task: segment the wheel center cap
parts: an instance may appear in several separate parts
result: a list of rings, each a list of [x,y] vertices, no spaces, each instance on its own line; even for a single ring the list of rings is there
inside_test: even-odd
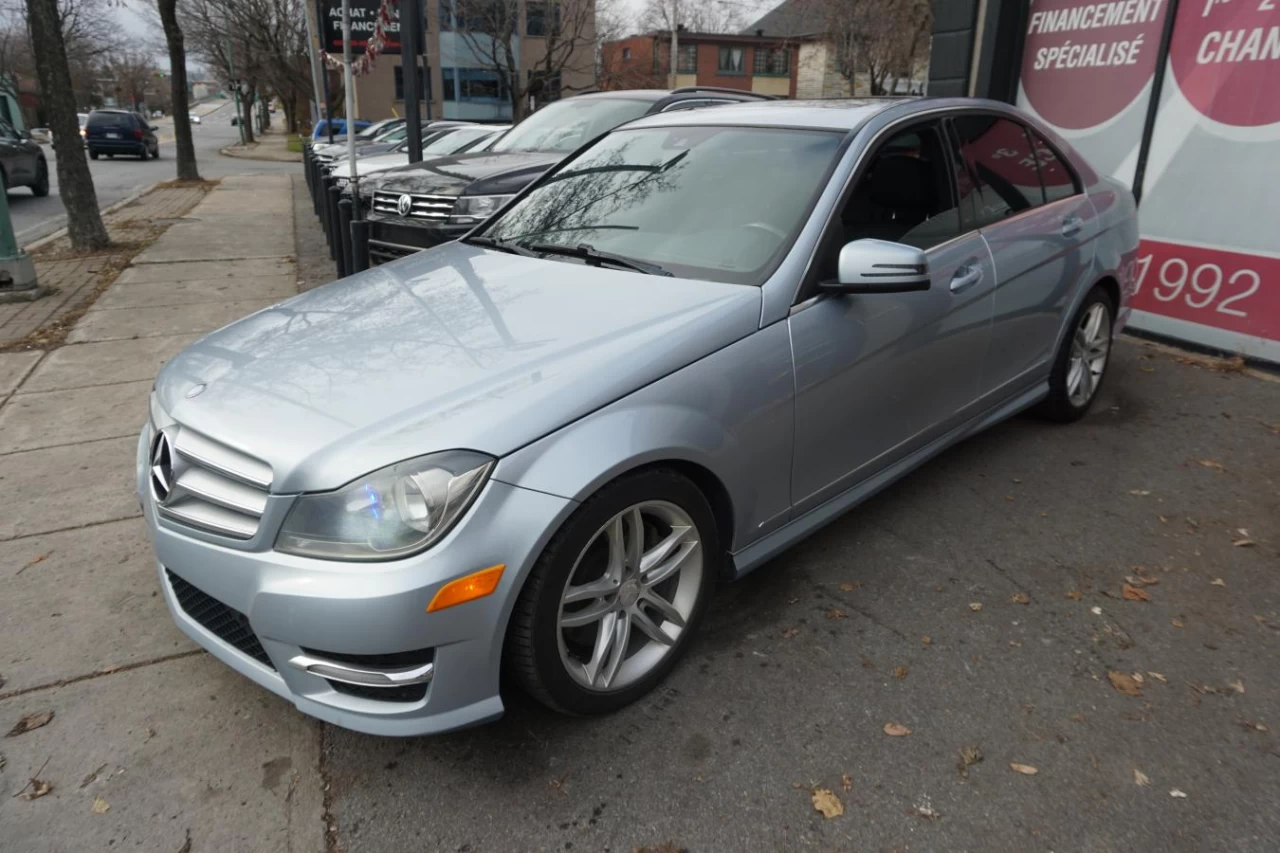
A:
[[[625,607],[629,607],[635,604],[639,597],[640,591],[639,583],[633,579],[625,582],[620,588],[618,594],[620,604]]]

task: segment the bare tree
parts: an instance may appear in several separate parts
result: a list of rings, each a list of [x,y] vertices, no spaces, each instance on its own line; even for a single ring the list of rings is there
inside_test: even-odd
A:
[[[165,35],[170,64],[170,83],[171,115],[173,120],[176,146],[176,175],[179,180],[200,180],[197,166],[191,129],[187,96],[187,84],[185,38],[177,17],[177,0],[156,0],[158,12]]]
[[[451,26],[481,65],[496,74],[499,96],[505,96],[510,100],[512,121],[519,121],[525,114],[529,100],[550,100],[559,96],[561,89],[587,88],[564,84],[562,75],[576,72],[594,83],[596,46],[595,8],[591,0],[453,0],[452,21],[445,20],[450,4],[441,4],[442,27]],[[521,73],[520,50],[530,51],[530,40],[519,38],[523,19],[525,36],[542,39],[544,49],[531,64],[527,76]]]
[[[873,96],[895,92],[900,78],[910,78],[927,53],[932,20],[930,0],[859,0],[855,3],[848,0],[799,0],[807,12],[822,21],[831,44],[835,70],[849,81],[852,89],[857,74],[865,72]]]
[[[27,0],[28,20],[33,43],[40,46],[34,53],[43,98],[47,105],[56,159],[60,197],[68,215],[68,233],[73,249],[80,251],[100,250],[111,243],[100,214],[95,190],[79,132],[76,104],[57,0]]]
[[[640,11],[638,20],[641,31],[670,31],[672,27],[673,4],[677,7],[678,17],[674,24],[692,32],[707,33],[736,33],[747,25],[747,5],[737,0],[681,0],[676,5],[670,0],[647,0]],[[833,3],[845,2],[851,4],[853,0],[829,0]]]

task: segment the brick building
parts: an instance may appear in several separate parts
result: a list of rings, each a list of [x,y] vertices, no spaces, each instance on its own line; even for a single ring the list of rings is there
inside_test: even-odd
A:
[[[793,40],[752,35],[697,33],[677,30],[677,86],[716,86],[787,98],[796,98],[798,44]],[[601,55],[600,88],[610,90],[669,87],[670,31],[658,31],[604,43]]]

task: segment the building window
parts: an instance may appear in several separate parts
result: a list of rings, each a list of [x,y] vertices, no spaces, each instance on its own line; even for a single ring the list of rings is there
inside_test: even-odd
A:
[[[442,68],[443,100],[451,102],[456,101],[455,76],[455,69],[451,68]]]
[[[630,61],[631,57],[631,49],[628,47],[624,47],[622,50],[622,57],[623,61]]]
[[[561,10],[559,2],[542,2],[542,0],[529,0],[526,5],[526,33],[530,36],[547,36],[558,32],[560,28],[560,14]]]
[[[718,71],[723,74],[745,74],[744,53],[744,48],[738,47],[719,47]]]
[[[394,100],[401,101],[405,100],[404,87],[404,68],[400,66],[394,66]],[[420,100],[427,101],[431,99],[429,70],[419,67],[420,76]]]
[[[560,99],[562,88],[561,76],[559,71],[547,75],[545,71],[537,70],[529,70],[527,74],[530,95],[533,99],[533,103],[535,110],[546,104]]]
[[[677,67],[678,73],[687,74],[697,74],[697,44],[678,45],[678,62]]]
[[[506,89],[499,74],[493,70],[473,68],[443,68],[442,75],[444,92],[443,99],[447,101],[493,101],[506,99]]]
[[[514,0],[439,0],[438,9],[441,31],[468,31],[494,34],[506,31],[516,33],[517,15],[517,6]]]
[[[753,73],[759,75],[767,75],[784,76],[789,74],[789,60],[790,52],[785,48],[767,48],[757,47],[754,52],[753,65]]]

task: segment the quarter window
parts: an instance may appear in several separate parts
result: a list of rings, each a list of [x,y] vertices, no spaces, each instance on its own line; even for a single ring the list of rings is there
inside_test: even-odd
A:
[[[976,227],[984,227],[1043,204],[1044,196],[1030,139],[1022,125],[1004,118],[980,115],[963,115],[953,119],[956,153],[964,167],[958,176],[958,189],[961,207],[967,219],[971,217]]]
[[[1029,130],[1034,145],[1035,157],[1038,166],[1046,203],[1052,203],[1082,192],[1079,182],[1070,166],[1064,161],[1053,147],[1037,131]]]

